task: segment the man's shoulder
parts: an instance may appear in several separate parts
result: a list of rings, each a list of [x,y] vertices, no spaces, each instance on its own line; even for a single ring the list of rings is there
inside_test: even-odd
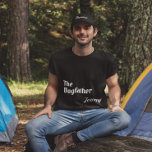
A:
[[[70,48],[66,48],[68,49],[59,50],[61,51],[56,51],[52,53],[50,59],[57,60],[55,59],[60,59],[58,60],[62,59],[67,58],[65,57],[69,55],[71,51],[70,52]]]
[[[61,58],[65,58],[65,55],[66,57],[69,53],[70,55],[71,49],[72,48],[67,48],[59,51],[55,51],[57,52],[52,53],[51,58],[55,58],[56,59]]]
[[[112,57],[113,55],[108,52],[106,52],[102,50],[96,50],[96,54],[106,58],[108,57]]]
[[[103,61],[106,63],[116,63],[116,59],[112,53],[103,51],[101,50],[97,50],[96,53],[97,51],[96,56],[97,56]]]

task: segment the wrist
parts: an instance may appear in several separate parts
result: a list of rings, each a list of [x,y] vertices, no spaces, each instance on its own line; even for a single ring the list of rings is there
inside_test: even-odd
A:
[[[50,105],[45,105],[45,108],[51,108],[53,107],[49,104]]]
[[[111,109],[115,107],[120,107],[121,109],[121,105],[119,104],[117,105],[109,105],[108,108]]]

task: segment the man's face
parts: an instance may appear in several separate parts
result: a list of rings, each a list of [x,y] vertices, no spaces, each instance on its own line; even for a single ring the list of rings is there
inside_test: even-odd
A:
[[[89,45],[87,44],[92,43],[93,37],[95,37],[97,33],[97,29],[95,28],[94,30],[93,26],[85,22],[81,22],[74,24],[72,33],[71,34],[72,37],[78,45],[82,46]]]

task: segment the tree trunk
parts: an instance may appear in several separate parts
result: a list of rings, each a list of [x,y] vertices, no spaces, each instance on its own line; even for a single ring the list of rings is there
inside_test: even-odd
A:
[[[123,61],[122,65],[121,76],[122,78],[120,82],[126,90],[127,91],[137,78],[142,72],[149,64],[152,60],[150,59],[152,59],[151,54],[152,56],[152,1],[150,0],[142,1],[144,0],[136,0],[132,2],[132,10],[130,18],[129,18],[127,30],[125,42],[123,53],[123,57],[122,61]]]
[[[7,36],[6,36],[8,24],[8,4],[7,6],[8,0],[1,0],[0,3],[0,73],[3,75],[7,76],[8,67],[6,66],[7,64],[7,60],[6,56],[8,51],[6,50],[8,50],[7,47]]]
[[[24,81],[24,82],[27,81],[31,80],[30,59],[29,61],[29,49],[28,30],[28,0],[9,0],[9,29],[8,38],[9,52],[10,66],[9,64],[10,70],[10,75],[13,80]]]

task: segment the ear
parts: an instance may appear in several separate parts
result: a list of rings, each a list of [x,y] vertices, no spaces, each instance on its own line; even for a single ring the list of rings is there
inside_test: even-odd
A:
[[[93,34],[95,38],[98,32],[98,30],[95,26],[94,31],[94,33]]]
[[[73,33],[74,32],[70,31],[70,35],[73,39]]]

